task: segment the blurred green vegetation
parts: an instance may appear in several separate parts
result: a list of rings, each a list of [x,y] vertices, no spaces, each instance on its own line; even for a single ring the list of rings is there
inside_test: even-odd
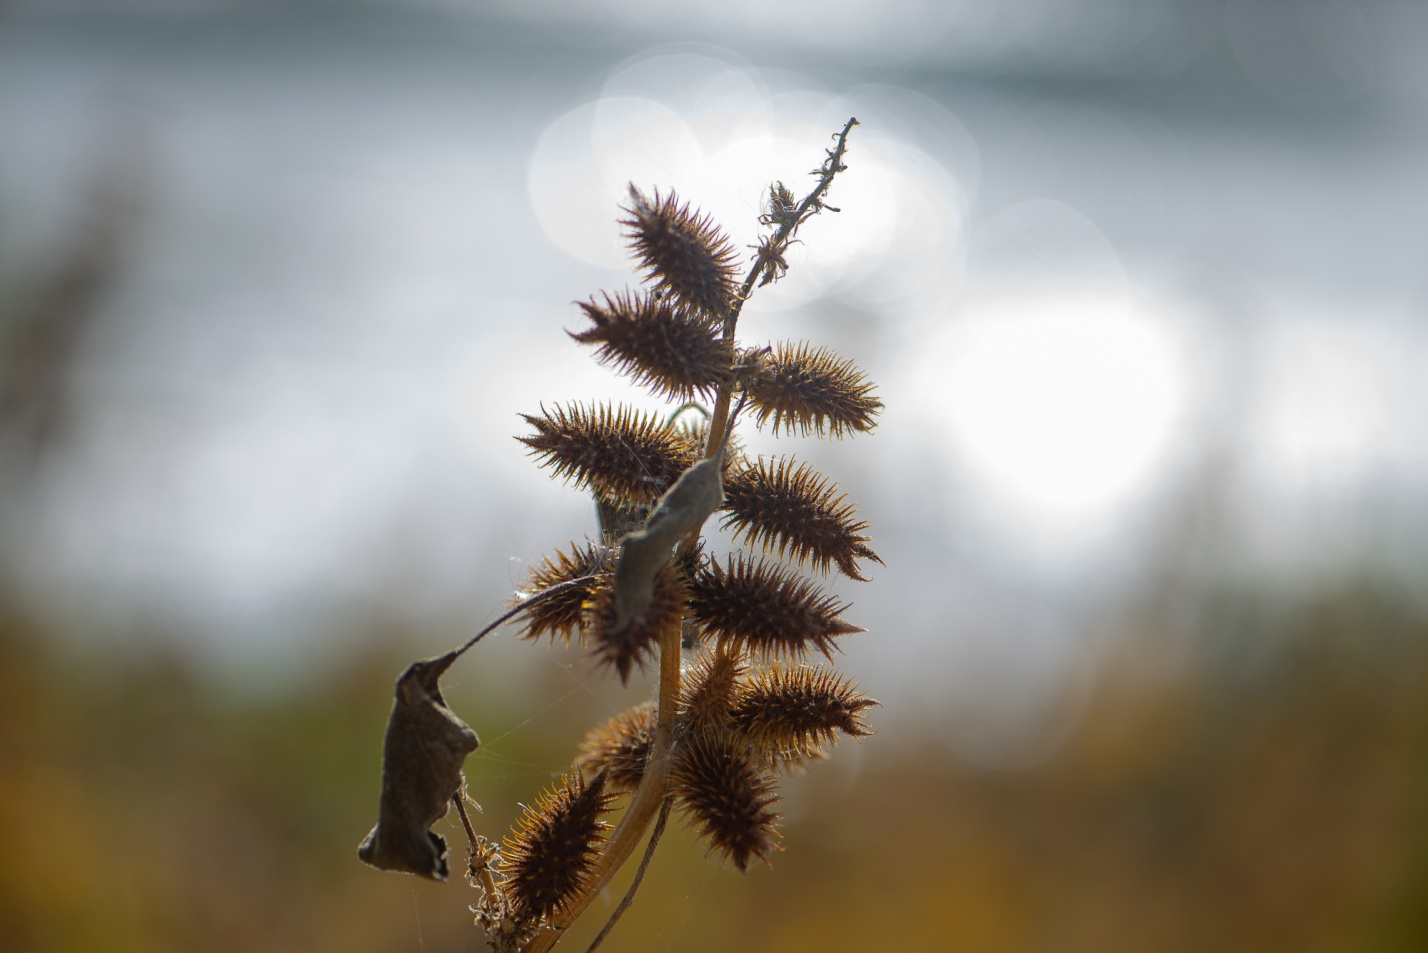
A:
[[[1013,772],[977,768],[948,753],[931,724],[908,738],[910,719],[864,743],[858,757],[818,766],[790,783],[784,854],[745,877],[715,866],[676,823],[609,949],[645,950],[1251,951],[1412,951],[1428,949],[1428,624],[1402,597],[1357,586],[1270,611],[1249,595],[1222,600],[1206,624],[1235,638],[1168,639],[1154,611],[1123,620],[1075,730],[1041,765]],[[475,895],[459,881],[440,886],[364,868],[353,852],[375,817],[381,737],[395,676],[408,659],[374,647],[358,651],[327,676],[299,688],[244,693],[162,648],[82,649],[11,612],[0,623],[0,948],[8,951],[477,950],[483,946],[466,910]],[[460,678],[448,695],[487,743],[466,765],[483,832],[496,837],[572,757],[584,727],[630,700],[584,690],[579,660],[555,657],[527,693],[482,692],[480,677]],[[600,926],[599,905],[568,944],[576,950]],[[463,840],[452,825],[446,831],[459,862]],[[412,645],[404,634],[364,645]]]

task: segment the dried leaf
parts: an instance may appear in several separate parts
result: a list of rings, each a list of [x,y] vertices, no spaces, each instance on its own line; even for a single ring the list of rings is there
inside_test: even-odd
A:
[[[701,460],[686,470],[657,502],[643,530],[628,534],[621,542],[620,559],[615,572],[615,603],[617,614],[614,628],[617,632],[647,610],[652,598],[654,577],[667,560],[672,549],[685,537],[698,532],[706,520],[723,502],[722,453],[712,458]]]
[[[649,602],[623,625],[617,624],[618,614],[613,574],[602,574],[599,583],[584,607],[582,640],[590,646],[596,659],[615,668],[624,684],[634,666],[641,666],[655,655],[664,638],[672,631],[679,631],[688,596],[688,568],[667,560],[657,571],[649,587]]]
[[[446,841],[429,828],[444,815],[463,784],[461,769],[465,758],[480,745],[476,733],[447,707],[439,689],[439,679],[459,655],[454,651],[441,657],[414,662],[397,680],[393,710],[389,718],[384,744],[382,781],[378,823],[358,847],[358,858],[379,869],[404,872],[444,881],[448,875]]]

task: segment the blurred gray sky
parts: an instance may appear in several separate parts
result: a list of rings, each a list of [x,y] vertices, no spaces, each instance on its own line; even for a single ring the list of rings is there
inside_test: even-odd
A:
[[[750,438],[755,451],[794,450],[838,480],[872,521],[887,568],[846,595],[871,633],[847,643],[851,666],[872,680],[906,679],[928,691],[1059,677],[1108,609],[1166,579],[1190,588],[1237,577],[1293,586],[1352,571],[1409,580],[1421,570],[1428,519],[1428,293],[1422,265],[1428,207],[1428,8],[1411,2],[1073,3],[916,2],[665,5],[608,0],[495,4],[13,3],[0,16],[0,294],[13,348],[25,303],[95,227],[96,203],[119,182],[122,248],[66,355],[67,415],[43,451],[6,446],[3,525],[9,589],[80,632],[112,638],[140,628],[184,633],[223,659],[315,652],[348,621],[375,610],[467,627],[493,615],[532,560],[595,528],[589,503],[538,473],[512,438],[539,403],[606,396],[648,402],[567,341],[578,298],[633,282],[613,240],[614,205],[625,180],[678,189],[748,244],[767,181],[799,183],[847,115],[863,122],[832,200],[846,210],[810,224],[787,278],[747,309],[748,340],[807,337],[861,363],[881,384],[888,412],[876,434],[833,445]]]

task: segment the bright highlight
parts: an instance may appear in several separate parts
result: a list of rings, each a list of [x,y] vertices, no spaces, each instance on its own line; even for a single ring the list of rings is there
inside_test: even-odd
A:
[[[1136,493],[1155,474],[1171,446],[1184,407],[1186,375],[1177,342],[1164,323],[1148,312],[1127,310],[1124,296],[1030,292],[1004,294],[983,302],[954,334],[947,353],[945,398],[952,445],[990,501],[1014,521],[1041,535],[1066,535],[1091,530]]]

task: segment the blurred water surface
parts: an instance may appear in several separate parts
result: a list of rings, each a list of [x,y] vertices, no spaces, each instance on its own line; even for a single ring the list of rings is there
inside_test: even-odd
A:
[[[342,11],[261,6],[168,11],[19,3],[0,23],[0,241],[9,354],[3,540],[7,599],[96,645],[162,635],[199,656],[251,670],[319,670],[366,617],[408,619],[434,643],[492,616],[534,559],[595,528],[589,502],[539,476],[512,437],[542,400],[642,399],[565,339],[577,299],[632,283],[613,222],[626,181],[678,190],[750,245],[768,180],[799,184],[847,115],[862,121],[830,213],[809,226],[786,279],[751,302],[743,327],[751,340],[808,337],[856,360],[878,380],[888,411],[873,437],[796,446],[857,499],[888,565],[871,585],[844,592],[870,633],[847,642],[849,666],[896,699],[886,717],[941,724],[962,703],[991,713],[987,737],[950,733],[963,754],[1019,764],[1063,735],[1070,716],[1037,714],[1076,686],[1104,647],[1107,620],[1157,598],[1190,603],[1231,583],[1290,597],[1349,575],[1410,589],[1421,580],[1428,526],[1428,406],[1423,282],[1428,80],[1412,52],[1425,20],[1410,3],[1148,5],[1098,2],[994,11],[994,4],[855,6],[807,28],[797,5],[764,21],[689,7],[652,22],[639,4]],[[788,450],[793,442],[749,437],[754,451]],[[60,328],[35,301],[70,310]]]

